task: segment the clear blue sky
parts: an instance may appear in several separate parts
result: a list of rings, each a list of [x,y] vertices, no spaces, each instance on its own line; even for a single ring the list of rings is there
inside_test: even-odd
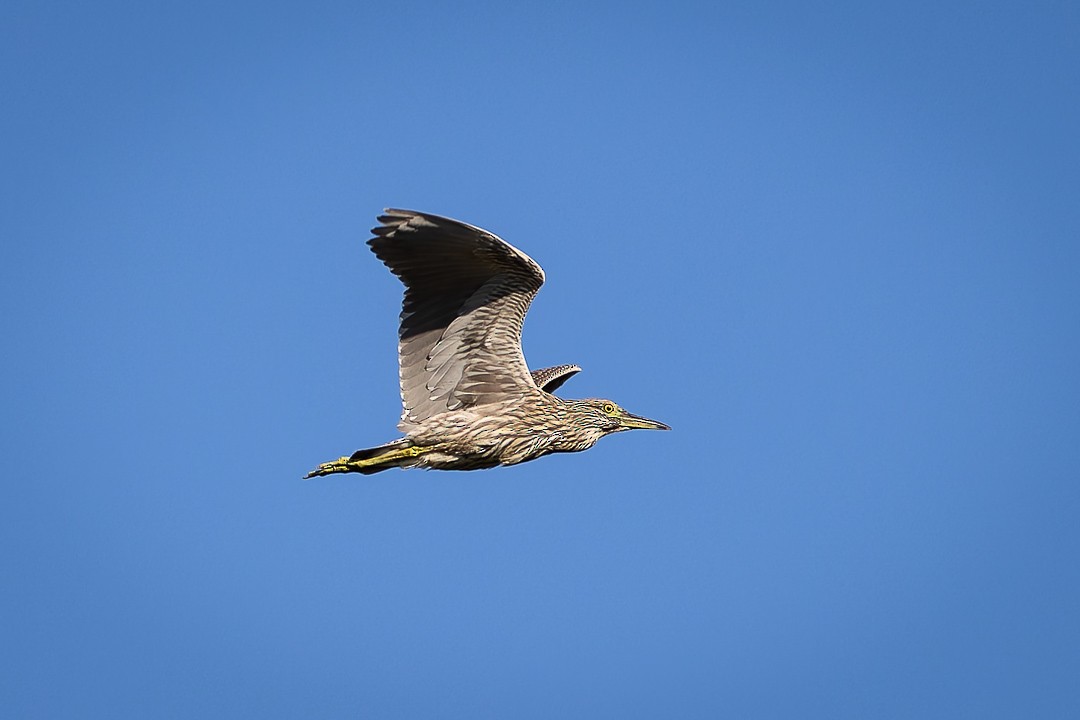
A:
[[[0,704],[10,718],[411,718],[995,718],[1080,716],[1080,13],[1074,2],[708,3],[62,3],[13,1],[0,8],[0,312],[4,485],[0,514]],[[397,437],[396,322],[401,287],[363,244],[385,205],[445,214],[494,230],[544,265],[548,278],[525,327],[525,353],[534,367],[571,361],[585,368],[562,389],[566,397],[605,396],[675,429],[605,438],[592,451],[477,473],[398,472],[299,480],[316,463]]]

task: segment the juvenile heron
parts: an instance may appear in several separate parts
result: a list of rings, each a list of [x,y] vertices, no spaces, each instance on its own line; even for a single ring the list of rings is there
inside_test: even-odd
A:
[[[466,470],[516,464],[552,453],[588,450],[604,435],[631,429],[670,429],[667,425],[628,413],[612,401],[602,399],[564,400],[551,393],[581,368],[575,365],[562,365],[530,372],[521,349],[521,328],[530,303],[544,281],[544,272],[534,260],[490,232],[454,220],[415,211],[387,209],[368,243],[376,255],[406,286],[399,330],[399,373],[403,412],[398,426],[404,438],[320,465],[305,477],[352,472],[370,474],[394,467]]]

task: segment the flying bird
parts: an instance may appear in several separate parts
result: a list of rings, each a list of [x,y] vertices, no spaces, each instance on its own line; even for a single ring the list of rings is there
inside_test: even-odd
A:
[[[552,453],[581,451],[591,448],[602,436],[631,429],[671,429],[665,424],[629,413],[609,399],[565,400],[551,393],[582,368],[569,364],[529,372],[521,347],[522,324],[531,302],[546,278],[543,271],[533,259],[490,232],[452,219],[408,210],[386,209],[367,245],[405,286],[399,333],[399,374],[403,411],[398,427],[405,437],[320,465],[304,479],[336,473],[374,473],[394,467],[457,470],[481,469],[524,462]]]

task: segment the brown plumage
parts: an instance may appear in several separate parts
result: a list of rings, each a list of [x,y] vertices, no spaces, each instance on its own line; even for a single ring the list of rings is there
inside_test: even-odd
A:
[[[403,412],[398,427],[406,437],[320,465],[306,477],[343,472],[373,473],[392,467],[417,467],[439,469],[475,469],[520,463],[554,452],[570,452],[588,449],[603,435],[629,429],[668,429],[667,425],[627,413],[610,400],[563,400],[550,393],[581,368],[565,364],[530,373],[521,350],[521,328],[531,301],[545,280],[543,270],[532,259],[490,232],[450,219],[414,211],[387,209],[367,244],[405,286],[399,333],[399,367]]]

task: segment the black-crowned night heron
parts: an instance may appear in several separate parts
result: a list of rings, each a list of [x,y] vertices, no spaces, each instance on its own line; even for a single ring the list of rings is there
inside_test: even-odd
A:
[[[585,451],[605,435],[631,429],[669,429],[667,425],[628,413],[609,399],[564,400],[551,393],[580,368],[575,365],[563,365],[530,372],[521,349],[521,330],[527,310],[546,276],[534,260],[490,232],[450,219],[414,211],[387,209],[368,244],[405,286],[399,333],[400,388],[404,411],[398,426],[405,437],[319,466],[305,477],[347,472],[375,473],[392,467],[469,470],[521,463],[550,453]]]

